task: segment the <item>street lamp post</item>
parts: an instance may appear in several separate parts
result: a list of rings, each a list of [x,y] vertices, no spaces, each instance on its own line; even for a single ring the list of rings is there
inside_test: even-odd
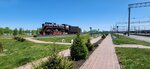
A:
[[[92,37],[92,27],[90,27],[90,34]]]

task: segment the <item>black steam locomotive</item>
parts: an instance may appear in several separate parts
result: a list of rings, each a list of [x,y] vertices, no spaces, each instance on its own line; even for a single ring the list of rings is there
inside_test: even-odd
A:
[[[41,35],[56,35],[69,34],[75,34],[79,32],[80,34],[81,30],[78,26],[73,26],[66,24],[62,24],[60,25],[55,23],[49,22],[44,22],[46,23],[42,24],[42,30],[40,32]]]

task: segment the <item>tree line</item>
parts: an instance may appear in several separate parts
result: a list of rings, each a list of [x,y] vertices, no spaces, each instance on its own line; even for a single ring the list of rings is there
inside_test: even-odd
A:
[[[21,35],[38,35],[40,31],[40,28],[39,28],[36,30],[24,30],[23,28],[19,28],[11,29],[8,27],[4,27],[6,28],[0,28],[0,35],[14,35],[12,36]]]

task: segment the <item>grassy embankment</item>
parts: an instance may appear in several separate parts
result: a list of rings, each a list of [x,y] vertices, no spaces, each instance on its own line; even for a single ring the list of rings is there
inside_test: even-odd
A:
[[[117,45],[124,44],[136,44],[141,45],[150,46],[150,43],[148,42],[143,41],[130,38],[126,36],[113,34],[111,35],[116,37],[116,39],[113,39],[113,43]]]
[[[1,41],[3,45],[3,51],[4,52],[0,53],[0,69],[12,69],[12,68],[20,66],[32,61],[42,58],[51,54],[52,49],[54,45],[52,44],[41,44],[29,42],[27,41],[23,42],[19,42],[12,39],[8,39],[2,38],[4,39],[0,39],[0,43]],[[57,47],[58,52],[66,49],[70,47],[69,45],[55,45],[56,49]]]
[[[116,52],[119,58],[119,59],[122,69],[149,69],[150,67],[150,61],[149,63],[150,59],[150,49],[145,49],[131,48],[116,48]]]

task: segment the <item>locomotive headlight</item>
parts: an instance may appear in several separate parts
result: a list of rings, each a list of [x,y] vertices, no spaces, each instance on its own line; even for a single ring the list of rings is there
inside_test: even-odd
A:
[[[66,26],[66,29],[69,29],[69,26]]]

